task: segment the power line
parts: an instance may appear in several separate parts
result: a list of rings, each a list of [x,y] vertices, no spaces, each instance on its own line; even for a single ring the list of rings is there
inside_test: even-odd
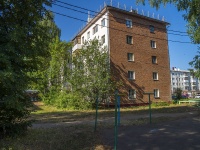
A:
[[[140,36],[148,37],[154,39],[162,40],[167,41],[180,43],[184,43],[191,44],[191,42],[187,42],[177,41],[165,39],[153,37],[145,35],[139,34],[138,34],[131,32],[126,31],[114,28],[113,27],[103,26],[99,24],[91,23],[90,21],[90,24],[97,25],[108,28],[118,31],[123,32],[130,34],[132,34]],[[49,10],[51,11],[51,12],[56,14],[70,18],[76,20],[84,22],[88,22],[87,21],[74,17],[64,14]]]
[[[98,14],[103,14],[101,13],[96,11],[81,7],[77,6],[64,2],[58,0],[54,0],[56,1],[63,4],[77,8],[88,11]],[[167,30],[169,31],[181,33],[186,33],[187,35],[187,32],[172,30]],[[126,20],[118,17],[114,17],[121,20]],[[63,6],[59,5],[61,7],[66,7],[64,6]],[[142,25],[141,23],[137,23],[137,24],[141,24]],[[55,3],[53,4],[55,5]],[[82,13],[84,13],[83,11]],[[94,14],[93,16],[95,16]],[[183,36],[185,36],[184,34]],[[57,5],[59,4],[56,4]],[[71,10],[72,10],[72,9],[71,8]],[[143,23],[143,25],[144,25],[144,24]]]
[[[86,12],[80,11],[75,9],[64,6],[57,4],[52,4],[54,5],[65,8],[71,10],[85,14],[89,14]],[[181,36],[187,36],[189,35],[184,35],[173,33],[167,33],[169,34]],[[140,23],[134,22],[132,20],[133,23],[141,25],[147,27],[145,26],[149,26],[148,25]],[[105,19],[109,21],[117,22],[115,20],[104,18]],[[120,20],[126,21],[125,20],[125,19],[120,18]],[[90,15],[95,16],[97,15],[92,15],[92,14]],[[104,17],[99,17],[102,18]],[[159,29],[158,26],[157,28]],[[161,29],[161,28],[160,27],[160,29]]]

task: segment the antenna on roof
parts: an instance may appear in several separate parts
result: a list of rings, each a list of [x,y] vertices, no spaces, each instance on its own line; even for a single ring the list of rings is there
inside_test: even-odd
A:
[[[144,15],[144,11],[142,9],[142,15]]]
[[[124,8],[126,11],[126,5],[124,3]]]
[[[120,5],[118,1],[118,8],[120,8]]]
[[[88,16],[87,23],[89,23],[92,19],[90,16],[90,11],[88,11]]]

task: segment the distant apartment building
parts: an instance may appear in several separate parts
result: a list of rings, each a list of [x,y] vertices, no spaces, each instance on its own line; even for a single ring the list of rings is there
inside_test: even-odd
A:
[[[135,104],[148,102],[148,95],[145,94],[145,92],[152,92],[151,99],[153,101],[159,100],[166,101],[171,101],[170,80],[170,72],[169,57],[168,46],[167,31],[166,27],[168,23],[164,21],[152,18],[139,14],[135,11],[131,10],[132,11],[123,10],[116,7],[110,6],[105,6],[94,18],[90,20],[86,26],[74,37],[73,41],[74,45],[73,44],[72,52],[74,52],[82,47],[83,43],[87,40],[90,40],[95,38],[102,42],[105,47],[106,45],[109,51],[110,65],[111,74],[114,80],[123,83],[118,89],[120,93],[124,95],[121,99],[121,103],[128,104]]]
[[[183,94],[187,94],[192,97],[195,94],[200,92],[200,80],[197,78],[191,75],[190,71],[186,70],[180,70],[179,68],[173,67],[171,71],[171,90],[172,94],[175,93],[177,88],[180,88],[183,92]]]

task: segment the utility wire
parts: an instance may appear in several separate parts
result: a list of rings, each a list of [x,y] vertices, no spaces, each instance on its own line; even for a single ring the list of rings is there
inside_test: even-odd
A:
[[[177,41],[165,39],[153,37],[145,35],[139,34],[138,34],[131,32],[126,31],[111,27],[105,26],[102,25],[89,22],[89,24],[97,25],[108,28],[112,29],[117,31],[124,32],[130,35],[131,34],[137,35],[140,36],[149,37],[149,38],[161,40],[173,42],[182,43],[193,44],[191,42],[187,42]],[[64,14],[49,10],[52,11],[50,12],[57,14],[61,16],[63,16],[76,20],[84,22],[88,22],[87,21],[74,17]]]
[[[81,7],[77,6],[64,2],[58,0],[54,0],[56,1],[63,4],[77,8],[88,11],[98,14],[102,14],[102,13],[88,9]],[[172,30],[167,30],[169,31],[181,33],[186,33],[187,35],[187,32],[180,31]],[[114,17],[118,19],[124,20],[126,20],[118,17]],[[58,6],[64,7],[66,6],[62,6],[60,5]],[[94,14],[93,16],[95,16]],[[55,3],[54,4],[55,6]],[[57,5],[58,5],[58,4],[57,3]],[[139,24],[139,23],[138,22],[138,24]]]
[[[86,12],[80,11],[75,9],[64,6],[57,4],[53,3],[53,5],[54,5],[64,8],[78,12],[85,14],[89,14]],[[135,24],[139,24],[138,25],[146,27],[147,25],[149,28],[149,25],[144,24],[131,21]],[[181,36],[187,36],[188,38],[188,35],[184,35],[173,33],[167,33],[169,34]],[[115,20],[105,18],[101,17],[99,18],[107,19],[105,20],[116,22]],[[125,21],[127,20],[121,18],[120,20]],[[95,17],[97,15],[94,15],[90,14]],[[156,27],[156,28],[161,29],[161,28]]]

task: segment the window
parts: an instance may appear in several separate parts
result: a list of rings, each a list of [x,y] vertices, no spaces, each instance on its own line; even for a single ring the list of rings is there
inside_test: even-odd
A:
[[[150,32],[153,33],[154,33],[155,28],[153,27],[155,26],[150,25],[149,28]]]
[[[158,80],[158,73],[157,72],[153,72],[153,80]]]
[[[87,39],[91,38],[90,37],[90,32],[91,31],[87,32]]]
[[[136,99],[136,90],[132,89],[128,91],[128,99],[131,100]]]
[[[133,71],[128,71],[128,77],[130,80],[134,80],[135,78],[135,72]]]
[[[105,42],[105,36],[104,34],[101,38],[101,43],[104,44]]]
[[[129,61],[134,61],[134,57],[133,53],[127,53],[128,62]]]
[[[156,48],[156,42],[151,40],[151,48]]]
[[[128,19],[126,19],[126,27],[131,28],[132,28],[132,20]]]
[[[82,44],[84,44],[84,35],[82,38]]]
[[[97,31],[98,33],[98,25],[96,25],[93,29],[93,33],[94,35]]]
[[[154,96],[155,98],[159,98],[159,89],[154,89]]]
[[[152,62],[153,64],[157,64],[157,57],[156,56],[152,56]]]
[[[105,27],[105,19],[102,19],[101,22],[101,27]]]
[[[127,44],[133,44],[132,36],[127,35],[127,39],[126,37],[127,41]]]

